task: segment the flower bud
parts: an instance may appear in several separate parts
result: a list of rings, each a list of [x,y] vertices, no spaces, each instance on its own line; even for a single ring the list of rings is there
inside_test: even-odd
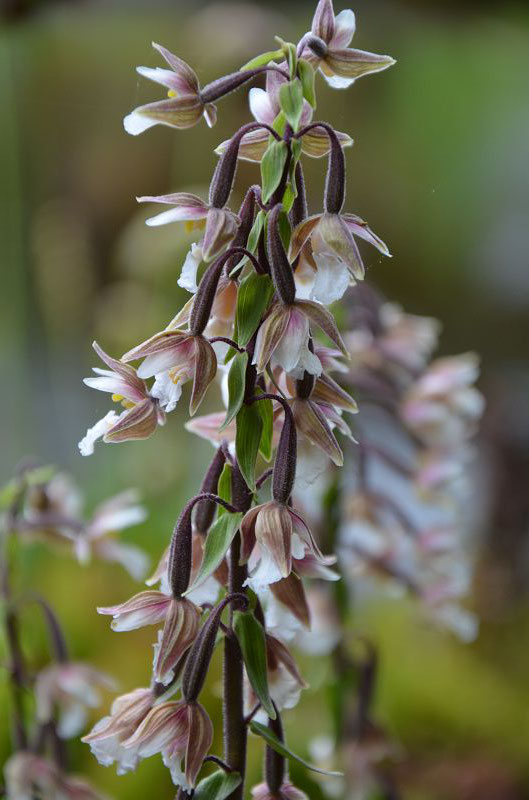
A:
[[[265,780],[271,794],[280,797],[280,791],[286,776],[285,758],[278,753],[272,748],[267,745],[265,756]],[[283,729],[280,716],[276,708],[276,720],[268,719],[268,726],[272,733],[282,742],[284,741]]]
[[[203,276],[195,296],[192,309],[190,316],[189,328],[192,335],[197,336],[201,335],[205,329],[210,319],[212,306],[215,299],[218,284],[226,258],[225,252],[215,260],[208,268]]]
[[[243,593],[234,593],[225,597],[211,613],[203,625],[187,657],[182,678],[182,695],[188,704],[196,701],[203,687],[208,671],[223,611],[230,602],[239,600],[247,604],[248,600]]]
[[[297,195],[294,201],[290,214],[291,227],[294,228],[308,217],[308,212],[304,177],[302,165],[298,161],[295,171],[295,180]]]
[[[279,215],[282,209],[281,204],[277,204],[270,213],[268,219],[267,246],[271,269],[271,273],[275,288],[283,304],[288,305],[292,305],[295,300],[295,285],[292,268],[287,256],[281,237],[279,229]]]
[[[273,474],[272,493],[274,500],[279,503],[286,504],[291,495],[295,478],[297,457],[297,436],[295,424],[292,412],[289,406],[285,402],[284,407],[285,415],[276,454],[276,457]]]
[[[341,212],[345,198],[345,158],[342,146],[334,130],[329,126],[325,126],[330,142],[330,147],[324,197],[324,205],[325,211],[331,214],[338,214]]]
[[[201,486],[200,493],[211,493],[216,494],[218,486],[218,482],[226,461],[223,449],[219,447],[207,471]],[[195,528],[201,536],[205,536],[212,524],[216,508],[216,503],[212,500],[205,499],[198,502],[195,509],[194,520]]]
[[[203,103],[211,103],[231,93],[262,72],[263,68],[257,68],[252,70],[240,71],[224,76],[206,85],[200,92]]]
[[[172,537],[169,554],[168,567],[168,577],[172,593],[175,598],[179,598],[188,589],[192,565],[192,513],[195,502],[193,498],[183,509],[176,523]]]
[[[240,207],[238,214],[240,222],[237,232],[232,242],[232,247],[246,247],[253,224],[255,215],[256,197],[256,191],[259,191],[259,187],[253,185],[248,191]],[[226,263],[226,271],[229,276],[243,257],[242,255],[237,255],[230,258]]]

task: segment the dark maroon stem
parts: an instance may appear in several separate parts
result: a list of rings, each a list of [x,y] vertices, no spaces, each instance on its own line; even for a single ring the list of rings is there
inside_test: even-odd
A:
[[[246,765],[247,739],[247,728],[244,712],[243,683],[244,665],[240,646],[235,636],[227,635],[224,640],[223,679],[223,717],[224,759],[230,768],[238,772],[242,778],[241,784],[233,791],[228,800],[242,800],[244,793],[244,781]],[[239,564],[241,543],[240,533],[236,534],[228,555],[229,579],[229,593],[244,593],[244,584],[247,577],[247,566]],[[235,464],[232,473],[232,501],[239,511],[244,513],[250,509],[253,496],[248,488],[237,464]],[[233,620],[230,610],[230,629]]]

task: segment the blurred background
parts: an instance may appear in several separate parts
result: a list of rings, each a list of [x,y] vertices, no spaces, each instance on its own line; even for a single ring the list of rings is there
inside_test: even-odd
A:
[[[404,797],[415,800],[518,800],[529,797],[529,413],[529,104],[526,61],[529,50],[529,9],[526,3],[357,0],[356,47],[393,54],[399,64],[382,76],[367,77],[345,94],[320,89],[318,115],[352,134],[356,145],[347,153],[349,208],[362,215],[389,244],[394,259],[382,261],[370,253],[369,278],[410,312],[438,317],[443,323],[441,353],[480,352],[487,409],[479,440],[482,492],[477,499],[488,521],[479,540],[471,606],[483,620],[478,640],[469,646],[419,624],[408,602],[382,600],[366,610],[362,623],[381,651],[376,713],[402,747],[399,775]],[[158,88],[136,75],[135,66],[160,64],[149,43],[158,41],[191,63],[204,82],[237,68],[256,53],[271,49],[274,34],[296,41],[310,25],[314,3],[118,0],[99,2],[3,0],[0,38],[1,299],[0,358],[2,364],[0,482],[7,480],[18,462],[28,454],[70,470],[86,490],[87,508],[130,485],[139,487],[150,511],[149,521],[125,536],[158,558],[184,497],[194,491],[210,453],[209,446],[183,431],[184,408],[175,411],[163,433],[139,445],[102,446],[87,460],[78,456],[77,441],[109,408],[105,395],[84,388],[82,381],[96,361],[90,345],[95,337],[109,353],[119,354],[167,323],[186,298],[175,282],[192,237],[175,226],[151,230],[143,224],[148,212],[137,204],[134,196],[186,189],[205,193],[216,159],[212,149],[250,117],[245,90],[221,102],[217,127],[178,132],[156,127],[137,139],[124,134],[122,117],[135,106],[158,97]],[[36,545],[25,552],[24,576],[58,607],[75,654],[118,676],[123,692],[146,682],[152,631],[116,636],[94,609],[126,598],[138,588],[119,567],[95,564],[87,570]],[[73,747],[73,766],[114,797],[137,798],[157,780],[157,795],[170,797],[170,784],[158,758],[143,763],[136,775],[121,778],[97,765],[84,744]],[[312,659],[303,666],[311,684],[287,728],[292,747],[307,753],[306,726],[328,727],[320,695],[331,668]],[[313,161],[307,170],[313,211],[320,201],[323,165]],[[31,649],[44,661],[46,649],[43,632],[29,621]],[[297,783],[318,799],[322,791],[303,771],[292,770]],[[247,164],[239,170],[240,186],[256,179],[256,168]],[[7,723],[1,719],[0,762],[8,751]],[[219,686],[212,682],[211,705],[220,715]]]

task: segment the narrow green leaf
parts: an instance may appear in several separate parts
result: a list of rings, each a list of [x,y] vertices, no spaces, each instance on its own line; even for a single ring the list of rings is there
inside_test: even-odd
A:
[[[286,187],[285,192],[283,196],[282,203],[284,210],[288,213],[290,212],[293,206],[295,200],[297,196],[297,192],[291,182],[289,182]]]
[[[240,71],[245,71],[255,69],[261,66],[267,65],[270,61],[283,58],[283,49],[277,49],[279,50],[265,52],[253,58],[240,68]]]
[[[304,97],[312,107],[314,110],[316,107],[315,82],[315,72],[312,66],[308,61],[301,59],[298,63],[298,74],[301,81]]]
[[[217,490],[219,497],[227,502],[231,502],[231,489],[232,469],[230,463],[225,463],[218,482]],[[226,509],[219,505],[218,512],[218,517],[229,512]]]
[[[227,513],[219,516],[214,524],[208,532],[205,543],[203,560],[197,575],[193,583],[184,594],[187,594],[205,582],[214,572],[219,567],[231,544],[240,525],[243,515],[242,513]]]
[[[236,438],[235,443],[236,455],[240,470],[249,488],[255,492],[255,465],[262,433],[263,424],[260,412],[257,407],[258,404],[254,403],[253,405],[243,405],[239,411],[236,418]]]
[[[236,321],[239,346],[243,347],[247,345],[257,328],[264,312],[268,306],[274,291],[272,281],[268,275],[260,275],[253,271],[241,283],[238,290],[236,313]]]
[[[298,130],[303,107],[303,88],[300,80],[298,78],[287,83],[281,85],[279,93],[279,97],[280,105],[289,123],[294,131]]]
[[[274,120],[272,127],[280,136],[284,136],[286,128],[287,121],[284,112],[281,110]]]
[[[282,176],[288,153],[288,147],[286,142],[273,140],[269,145],[261,161],[262,191],[262,199],[263,203],[267,203],[272,195],[278,187]]]
[[[262,626],[251,612],[235,612],[234,617],[234,631],[238,639],[249,680],[263,708],[272,720],[277,716],[269,693],[267,671],[267,663],[265,634]]]
[[[249,234],[246,249],[253,253],[256,251],[260,235],[264,225],[266,216],[265,212],[261,210],[258,212],[251,230]],[[230,278],[240,272],[248,261],[248,257],[244,256],[230,273]]]
[[[244,352],[242,353],[237,353],[233,359],[228,376],[228,407],[226,417],[223,424],[220,429],[222,431],[236,416],[244,400],[245,390],[246,369],[248,360],[248,354]]]
[[[260,413],[263,425],[263,429],[259,446],[259,451],[263,457],[268,463],[271,459],[272,455],[273,421],[273,405],[271,400],[267,399],[256,403]]]
[[[0,509],[5,509],[14,504],[22,490],[20,482],[17,480],[13,479],[0,488]]]
[[[280,741],[272,731],[264,725],[252,720],[250,724],[251,731],[264,739],[267,745],[286,758],[297,763],[314,772],[324,775],[335,777],[342,777],[343,773],[325,770],[317,767],[305,761],[300,757],[292,752],[284,743]]]
[[[237,772],[232,772],[228,773],[221,769],[219,769],[200,781],[194,791],[194,800],[226,800],[241,783],[241,775]]]

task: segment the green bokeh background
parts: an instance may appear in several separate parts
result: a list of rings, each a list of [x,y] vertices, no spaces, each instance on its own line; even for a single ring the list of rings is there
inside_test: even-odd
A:
[[[478,642],[467,646],[420,624],[410,602],[384,599],[363,611],[358,623],[380,647],[381,669],[377,698],[378,716],[403,746],[399,774],[405,799],[419,800],[518,800],[529,796],[529,671],[527,606],[529,427],[527,422],[529,306],[529,110],[526,61],[529,48],[529,13],[526,5],[359,0],[355,46],[394,55],[399,64],[385,74],[361,80],[347,93],[332,92],[320,83],[318,116],[353,134],[355,145],[348,153],[348,203],[391,245],[392,261],[368,253],[368,274],[387,294],[413,312],[436,316],[443,320],[442,352],[479,351],[483,359],[482,387],[489,403],[479,445],[489,488],[478,499],[485,516],[472,604],[484,619]],[[128,486],[139,486],[150,511],[149,521],[125,536],[159,557],[184,499],[196,490],[210,447],[183,431],[184,407],[173,413],[165,429],[146,443],[99,447],[90,459],[79,458],[76,444],[87,426],[107,412],[107,398],[83,387],[81,380],[95,362],[89,346],[94,337],[110,352],[119,354],[166,323],[185,300],[175,281],[192,237],[175,226],[153,230],[143,225],[148,210],[137,206],[134,196],[183,189],[205,192],[216,160],[212,148],[249,118],[245,90],[219,103],[219,124],[176,133],[161,127],[134,139],[123,132],[122,117],[134,106],[158,96],[156,88],[133,73],[135,64],[158,64],[150,40],[161,42],[193,65],[204,82],[234,69],[257,52],[269,49],[274,33],[296,40],[309,26],[313,3],[123,2],[6,3],[0,37],[0,218],[2,289],[0,356],[2,365],[0,478],[7,480],[15,464],[28,454],[69,469],[86,489],[87,507]],[[117,676],[124,692],[147,681],[152,631],[115,635],[93,609],[128,597],[138,588],[120,569],[97,563],[86,569],[35,544],[22,554],[20,579],[46,594],[60,613],[74,653]],[[115,798],[171,797],[171,786],[158,758],[143,762],[137,774],[121,778],[96,764],[85,745],[72,745],[72,764]],[[307,754],[308,732],[321,734],[330,728],[323,700],[330,665],[301,659],[311,686],[286,722],[290,742],[301,754]],[[24,646],[39,665],[47,658],[43,629],[27,609]],[[308,166],[312,209],[316,210],[323,179],[321,162]],[[220,713],[219,670],[209,686],[208,704],[218,721]],[[319,787],[297,768],[292,773],[313,799],[321,796]],[[1,715],[0,754],[2,762],[9,747],[7,718]],[[240,188],[258,177],[254,167],[244,164],[238,174]],[[258,779],[259,747],[252,747],[252,775]]]

